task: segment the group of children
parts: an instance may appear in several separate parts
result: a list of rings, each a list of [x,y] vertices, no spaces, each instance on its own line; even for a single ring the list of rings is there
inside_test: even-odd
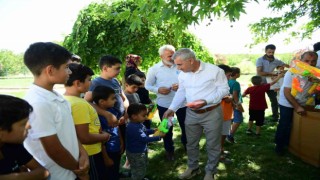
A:
[[[235,143],[234,136],[238,128],[243,121],[243,114],[244,110],[242,106],[242,97],[247,97],[245,96],[250,95],[249,108],[249,119],[248,128],[246,132],[248,135],[254,134],[259,137],[261,133],[261,127],[264,123],[265,115],[265,109],[267,109],[267,104],[265,96],[265,93],[269,90],[271,86],[277,83],[284,75],[283,71],[279,72],[272,80],[272,81],[266,84],[262,84],[262,78],[259,76],[253,76],[251,79],[251,83],[254,85],[249,87],[241,95],[241,90],[239,82],[237,80],[240,76],[240,69],[236,67],[230,67],[226,65],[217,65],[222,69],[223,69],[228,80],[230,90],[229,94],[223,98],[221,102],[223,113],[223,118],[224,120],[222,129],[221,150],[221,161],[225,160],[224,142],[226,140],[232,143]],[[256,129],[255,134],[252,130],[253,123],[255,120]]]
[[[111,179],[115,180],[120,178],[120,162],[122,154],[126,151],[127,161],[130,165],[132,179],[140,180],[145,178],[147,163],[147,143],[160,140],[166,135],[160,132],[158,136],[148,137],[156,131],[142,124],[147,120],[149,110],[145,105],[140,103],[140,99],[137,93],[138,89],[144,86],[145,76],[141,71],[126,77],[124,92],[116,78],[120,71],[122,62],[118,58],[108,55],[101,58],[99,62],[101,74],[91,82],[94,73],[89,67],[76,63],[69,62],[72,57],[71,53],[64,48],[54,43],[34,43],[29,47],[24,56],[24,62],[34,76],[34,82],[26,96],[26,101],[10,96],[0,95],[0,173],[0,177],[29,177],[33,179],[45,179],[49,177],[53,179]],[[221,153],[224,154],[224,140],[234,142],[234,135],[243,120],[242,96],[250,95],[249,112],[250,117],[247,133],[253,133],[251,129],[254,121],[256,121],[256,135],[260,135],[261,130],[264,120],[264,112],[267,107],[264,93],[284,75],[280,73],[270,84],[262,84],[262,78],[256,75],[251,79],[253,86],[247,88],[241,96],[240,84],[236,81],[240,76],[240,69],[235,67],[231,68],[225,65],[218,66],[225,71],[231,93],[223,99],[221,103],[223,110],[224,119],[221,143]],[[52,89],[55,84],[65,84],[65,89],[64,97]],[[29,170],[19,174],[21,166],[25,166]],[[29,113],[31,118],[28,123]],[[24,146],[20,145],[24,140]]]
[[[0,178],[22,178],[27,177],[31,179],[76,179],[120,179],[119,171],[121,155],[126,151],[127,158],[130,163],[131,173],[131,179],[145,179],[147,159],[147,143],[160,140],[165,135],[159,132],[157,136],[149,137],[149,135],[154,133],[156,129],[148,129],[142,124],[147,118],[148,110],[146,106],[139,103],[139,99],[135,94],[139,86],[143,85],[141,78],[135,74],[127,77],[125,95],[115,77],[120,73],[121,61],[113,56],[105,56],[101,58],[99,64],[102,74],[91,82],[91,77],[95,74],[89,67],[76,63],[70,63],[71,53],[64,48],[54,43],[34,43],[25,51],[24,62],[34,76],[34,82],[27,94],[25,100],[5,95],[0,95],[0,174]],[[65,84],[65,89],[64,97],[52,89],[55,84]],[[24,173],[16,173],[21,171],[20,167],[27,167]],[[126,96],[133,97],[129,106]],[[20,143],[24,142],[24,146]],[[28,122],[29,113],[30,117]]]

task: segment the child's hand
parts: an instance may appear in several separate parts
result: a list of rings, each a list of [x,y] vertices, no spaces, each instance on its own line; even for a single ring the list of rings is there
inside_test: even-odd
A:
[[[112,127],[115,127],[119,125],[119,123],[116,117],[115,115],[114,117],[114,115],[110,113],[109,117],[106,118],[108,122],[108,125]]]
[[[119,125],[122,125],[126,123],[126,120],[124,116],[122,116],[119,120]]]
[[[104,141],[103,140],[103,144],[108,141],[110,140],[111,134],[110,134],[106,132],[102,131],[101,134],[104,134],[106,137]]]

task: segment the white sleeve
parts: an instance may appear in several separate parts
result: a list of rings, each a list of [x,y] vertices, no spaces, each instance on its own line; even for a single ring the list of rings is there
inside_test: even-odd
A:
[[[174,111],[175,113],[180,107],[184,107],[186,105],[182,104],[186,101],[186,94],[185,87],[183,85],[183,81],[180,77],[180,74],[178,78],[179,82],[179,87],[173,99],[169,108],[170,109]]]
[[[32,139],[35,139],[52,135],[57,134],[56,126],[55,124],[59,122],[55,122],[56,120],[55,121],[56,112],[52,111],[56,108],[53,108],[51,104],[47,103],[35,103],[31,104],[33,108],[33,111],[30,116],[29,120],[30,126],[31,124],[30,134]]]
[[[158,93],[158,87],[156,87],[156,71],[154,67],[153,67],[151,68],[150,68],[147,74],[147,75],[145,83],[145,88],[150,91],[156,93]]]
[[[222,98],[229,94],[229,88],[230,90],[227,79],[223,70],[221,69],[219,69],[216,76],[216,80],[213,86],[215,86],[215,93],[213,95],[206,98],[207,104],[217,104],[221,102]]]

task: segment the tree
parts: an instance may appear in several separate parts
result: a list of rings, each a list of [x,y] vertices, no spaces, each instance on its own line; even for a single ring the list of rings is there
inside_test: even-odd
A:
[[[277,0],[275,1],[270,1],[268,7],[274,12],[280,14],[275,17],[264,17],[258,22],[250,25],[251,30],[254,34],[254,44],[267,41],[271,37],[276,34],[282,32],[287,31],[291,37],[298,37],[302,39],[306,38],[310,38],[314,31],[318,30],[320,26],[320,18],[319,14],[320,8],[320,0]],[[291,30],[290,28],[294,27],[300,20],[305,23],[297,30]]]
[[[0,50],[0,76],[23,74],[24,74],[28,71],[26,67],[23,62],[23,58],[22,54],[14,54],[12,51],[8,50]]]
[[[134,53],[142,56],[143,60],[142,68],[146,69],[159,60],[159,56],[157,51],[159,47],[165,44],[171,44],[178,48],[181,47],[188,47],[193,49],[197,54],[197,56],[205,61],[213,62],[213,59],[209,52],[201,44],[196,38],[195,36],[183,30],[179,39],[174,38],[174,33],[172,33],[176,27],[174,22],[167,22],[160,25],[146,21],[139,23],[139,28],[133,28],[132,23],[126,20],[119,20],[120,15],[122,17],[127,10],[131,13],[135,11],[138,5],[132,1],[125,1],[123,2],[115,2],[111,4],[101,3],[92,3],[86,8],[81,11],[73,27],[72,33],[65,38],[64,46],[74,53],[80,55],[84,64],[85,64],[96,70],[98,69],[97,60],[103,55],[109,54],[114,55],[123,60],[127,54]]]

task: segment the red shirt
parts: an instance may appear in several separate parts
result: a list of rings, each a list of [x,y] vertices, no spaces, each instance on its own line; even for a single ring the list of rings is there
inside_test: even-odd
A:
[[[270,84],[263,84],[261,85],[256,85],[249,87],[245,90],[244,94],[250,94],[249,109],[254,110],[264,110],[268,108],[266,100],[265,94],[269,89],[270,91]]]

